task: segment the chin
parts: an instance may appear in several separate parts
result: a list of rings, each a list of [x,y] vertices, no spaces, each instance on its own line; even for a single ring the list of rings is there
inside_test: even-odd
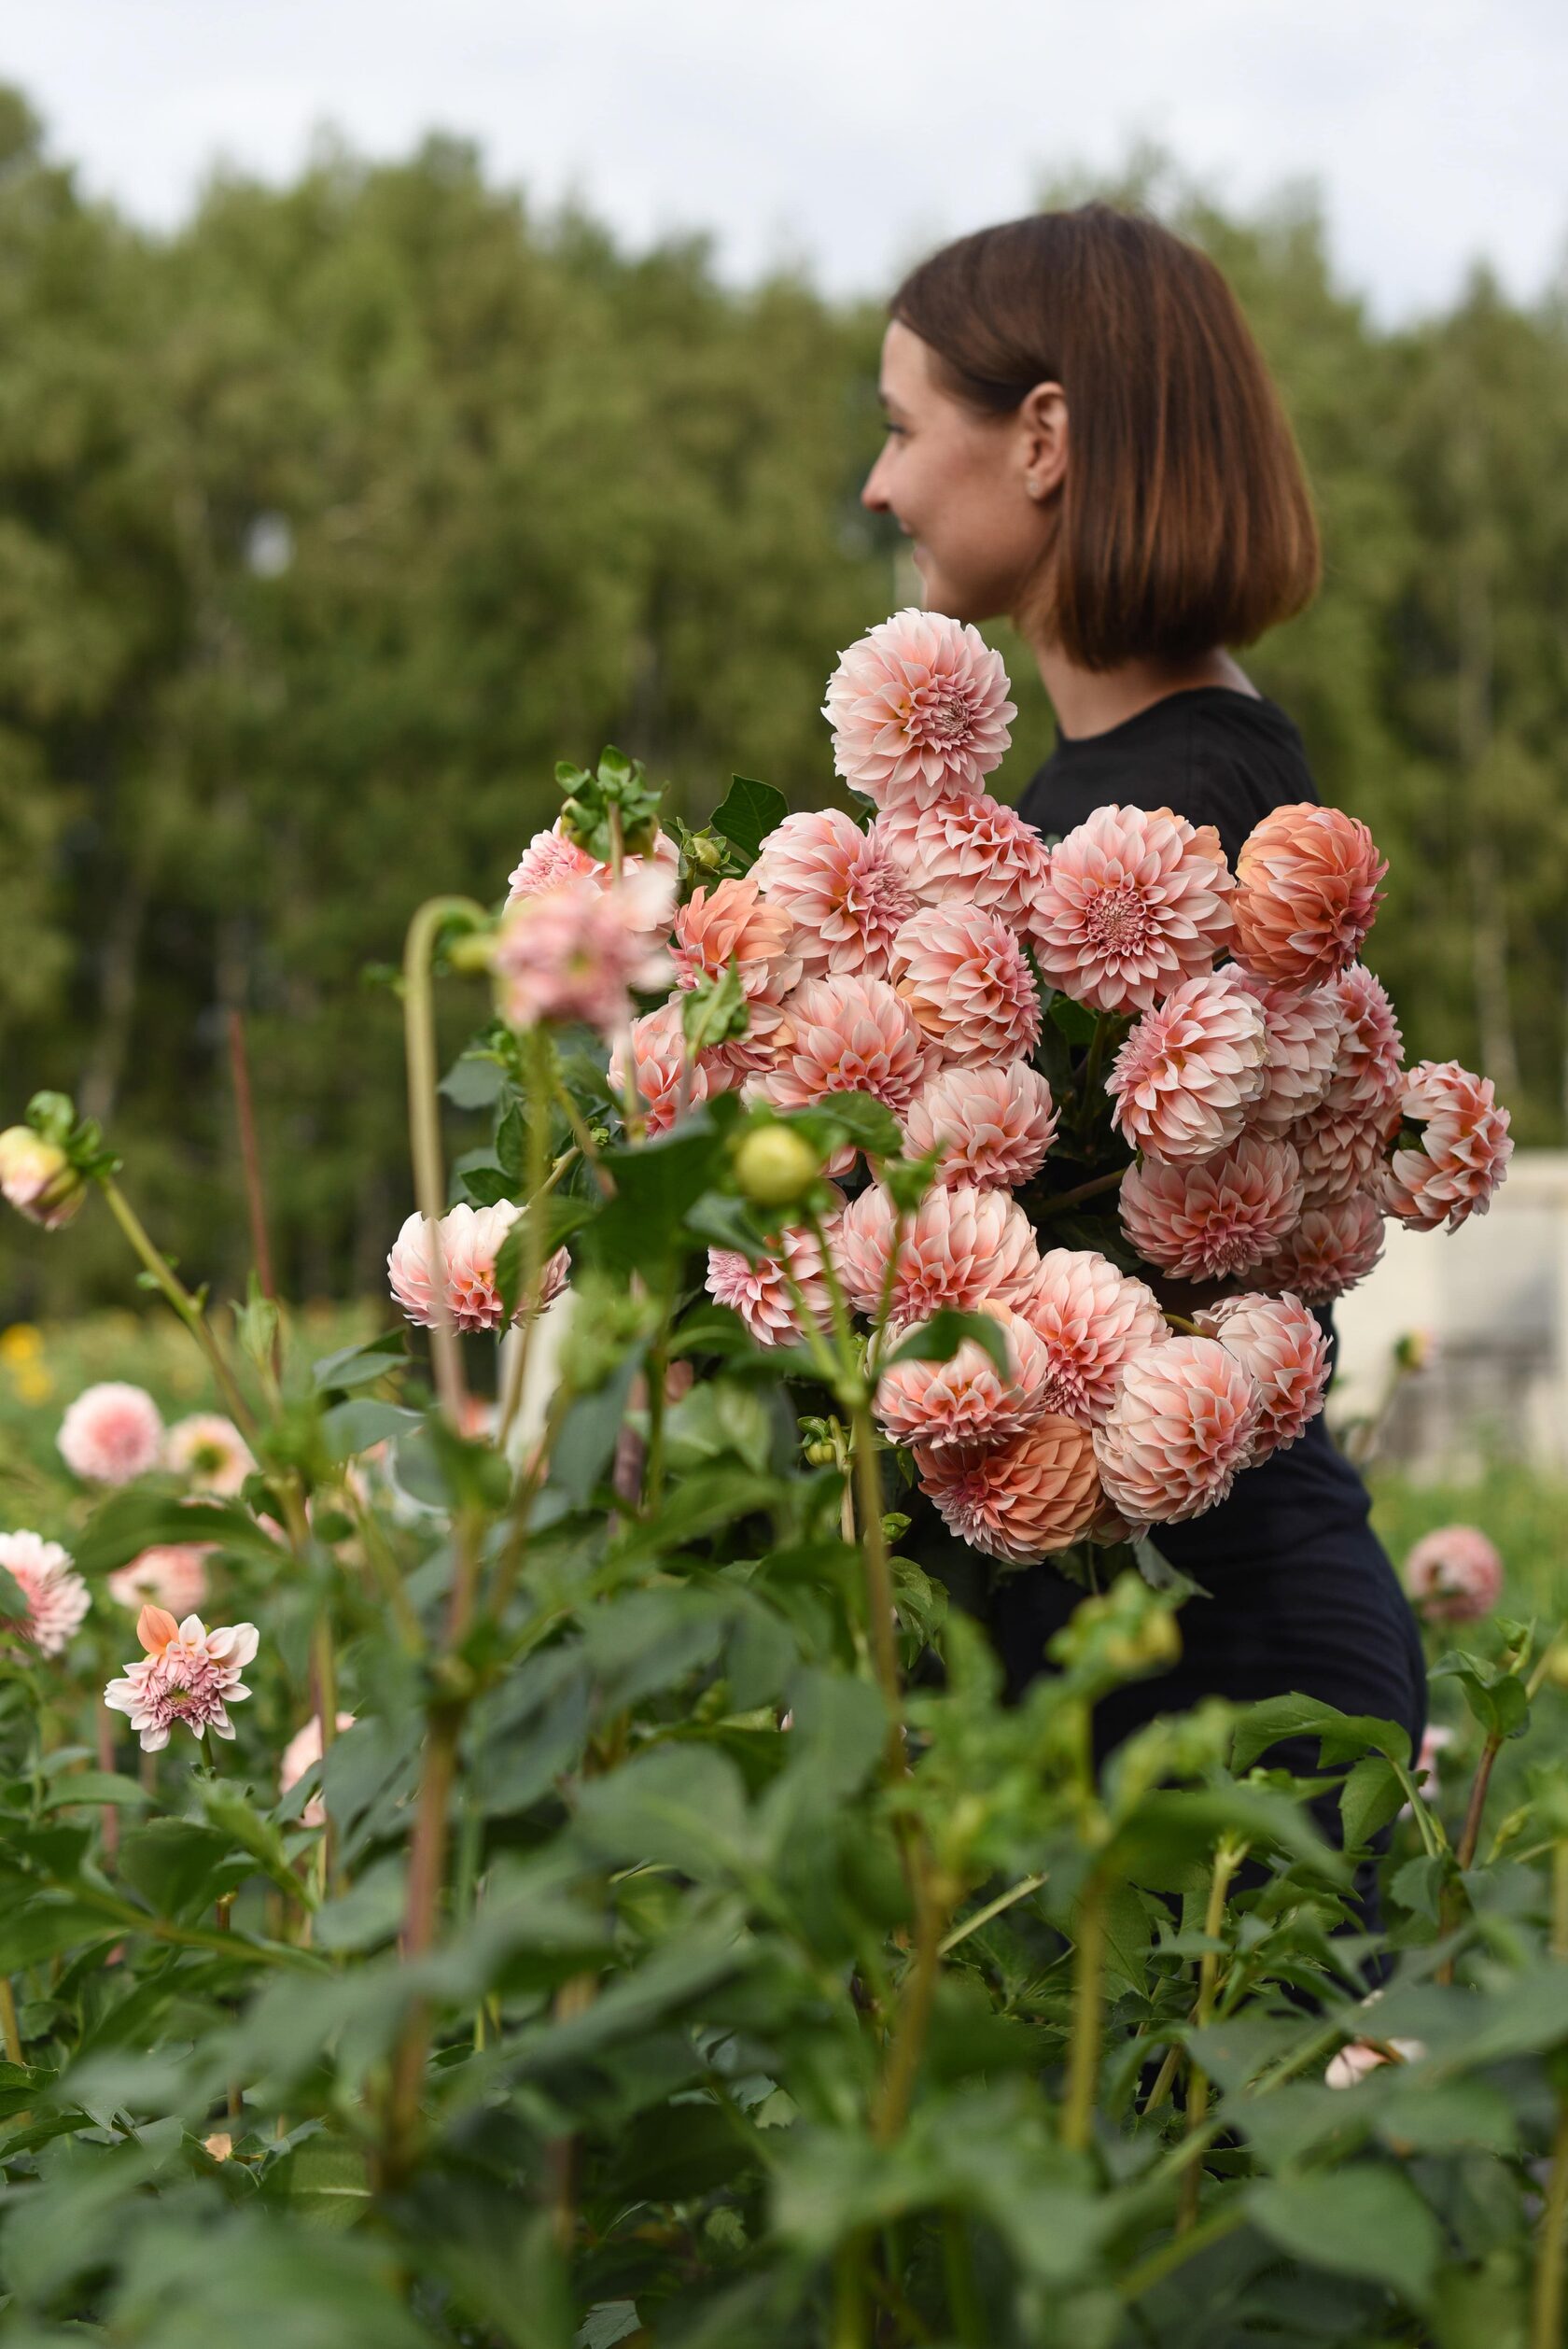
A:
[[[921,608],[951,617],[961,624],[978,624],[996,617],[1002,608],[993,596],[986,594],[975,583],[967,584],[945,572],[924,551],[915,558],[915,567],[921,584]]]

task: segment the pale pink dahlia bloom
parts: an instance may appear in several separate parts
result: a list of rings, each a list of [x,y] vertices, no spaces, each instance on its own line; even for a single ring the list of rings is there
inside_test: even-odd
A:
[[[1337,1111],[1326,1102],[1286,1129],[1284,1137],[1296,1152],[1300,1166],[1304,1204],[1330,1204],[1373,1185],[1389,1140],[1391,1118],[1397,1123],[1397,1111],[1385,1104],[1382,1109]]]
[[[1178,1335],[1136,1356],[1127,1364],[1112,1411],[1093,1433],[1094,1446],[1106,1493],[1129,1524],[1138,1526],[1181,1521],[1198,1515],[1226,1498],[1236,1476],[1251,1458],[1260,1418],[1259,1394],[1250,1374],[1225,1346],[1209,1337]]]
[[[994,1321],[1005,1339],[1010,1368],[1004,1375],[985,1347],[967,1338],[946,1361],[903,1359],[882,1371],[875,1404],[885,1432],[895,1443],[919,1443],[937,1453],[956,1444],[973,1449],[990,1448],[1012,1440],[1042,1415],[1046,1407],[1047,1359],[1043,1344],[1027,1322],[1001,1300],[987,1299],[979,1309]]]
[[[1411,2038],[1394,2038],[1382,2043],[1364,2039],[1349,2042],[1334,2054],[1324,2073],[1324,2086],[1337,2091],[1354,2087],[1371,2074],[1391,2064],[1397,2066],[1421,2061],[1428,2053],[1426,2043]]]
[[[1273,1297],[1251,1293],[1225,1300],[1196,1316],[1200,1330],[1224,1345],[1252,1376],[1260,1400],[1260,1414],[1252,1464],[1293,1443],[1320,1412],[1330,1373],[1330,1348],[1321,1326],[1298,1297],[1288,1293]]]
[[[479,1209],[461,1203],[441,1218],[434,1234],[444,1276],[448,1313],[456,1330],[465,1333],[489,1331],[500,1328],[505,1315],[495,1276],[496,1259],[505,1236],[521,1211],[514,1203],[505,1202]],[[406,1217],[387,1259],[390,1291],[411,1321],[425,1328],[437,1326],[433,1234],[426,1219],[416,1211]],[[565,1287],[570,1261],[565,1247],[549,1259],[545,1267],[541,1304],[549,1304]],[[524,1301],[513,1318],[522,1318],[527,1308]]]
[[[710,1088],[708,1071],[704,1059],[695,1060],[681,1083],[685,1048],[679,998],[632,1020],[628,1032],[638,1094],[644,1105],[646,1131],[650,1137],[670,1129],[680,1110],[707,1099]],[[609,1062],[609,1080],[615,1100],[624,1100],[625,1055],[622,1041],[616,1042]],[[721,1068],[718,1090],[724,1090],[723,1077],[730,1073]]]
[[[1043,1254],[1019,1309],[1044,1343],[1049,1363],[1048,1409],[1091,1425],[1102,1419],[1111,1408],[1125,1365],[1136,1355],[1167,1340],[1167,1325],[1156,1298],[1142,1282],[1126,1275],[1098,1252],[1057,1248]]]
[[[1276,808],[1255,826],[1239,853],[1234,901],[1237,959],[1257,977],[1279,984],[1306,988],[1327,982],[1353,963],[1371,926],[1382,894],[1378,885],[1388,868],[1365,824],[1336,809],[1303,803]]]
[[[64,1414],[56,1442],[62,1456],[73,1472],[86,1481],[109,1485],[124,1485],[158,1464],[163,1439],[163,1425],[156,1403],[143,1388],[124,1382],[111,1381],[93,1385],[78,1395]]]
[[[280,1800],[323,1756],[322,1721],[319,1712],[313,1715],[287,1745],[281,1759],[279,1776]],[[309,1799],[301,1814],[300,1824],[306,1828],[319,1828],[326,1824],[326,1808],[319,1792]],[[337,1732],[340,1736],[355,1725],[356,1716],[350,1711],[338,1711],[335,1716]]]
[[[864,833],[844,810],[829,809],[792,814],[763,839],[751,878],[760,884],[768,904],[785,910],[794,923],[793,953],[799,956],[807,977],[849,972],[886,978],[891,942],[903,922],[917,910],[917,899],[889,849],[882,818]]]
[[[1423,1061],[1406,1073],[1397,1099],[1405,1128],[1420,1127],[1420,1141],[1413,1146],[1396,1146],[1390,1162],[1379,1170],[1377,1189],[1384,1209],[1411,1230],[1431,1231],[1445,1222],[1452,1232],[1473,1213],[1484,1214],[1505,1174],[1513,1151],[1508,1112],[1496,1104],[1493,1082],[1466,1071],[1459,1063]]]
[[[158,1544],[142,1551],[133,1561],[107,1576],[107,1591],[118,1603],[136,1612],[148,1601],[177,1615],[199,1608],[205,1597],[207,1579],[205,1559],[211,1544]]]
[[[1433,1531],[1417,1541],[1407,1556],[1405,1569],[1407,1587],[1424,1615],[1436,1621],[1465,1622],[1482,1619],[1494,1609],[1504,1591],[1504,1561],[1496,1547],[1481,1530],[1467,1525],[1454,1525]]]
[[[947,1067],[930,1079],[905,1113],[904,1127],[909,1151],[920,1157],[941,1147],[938,1179],[948,1188],[966,1183],[981,1189],[1016,1189],[1030,1180],[1043,1162],[1057,1131],[1057,1118],[1048,1083],[1026,1060],[983,1068]]]
[[[1009,723],[1015,714],[1001,657],[985,645],[976,629],[940,613],[910,608],[884,622],[846,651],[829,682],[823,713],[833,725],[835,772],[881,807],[910,797],[921,803],[976,793],[1010,746]]]
[[[178,1622],[166,1611],[148,1604],[137,1618],[136,1635],[147,1654],[127,1666],[125,1675],[109,1682],[103,1695],[105,1706],[127,1714],[145,1751],[159,1751],[168,1744],[172,1726],[182,1721],[199,1740],[209,1726],[216,1737],[231,1739],[235,1734],[225,1707],[250,1696],[239,1675],[259,1651],[259,1631],[249,1622],[208,1632],[194,1612]]]
[[[776,1041],[774,1062],[756,1082],[757,1090],[778,1108],[805,1108],[838,1091],[861,1090],[873,1094],[897,1115],[903,1111],[924,1080],[929,1056],[926,1041],[908,1007],[886,982],[861,975],[843,974],[804,981],[789,999]]]
[[[941,1448],[922,1443],[915,1447],[921,1485],[952,1532],[973,1548],[1014,1566],[1029,1565],[1081,1540],[1101,1516],[1103,1498],[1091,1432],[1071,1419],[1047,1413],[1006,1445],[975,1454],[959,1445]]]
[[[1226,968],[1259,1006],[1267,1028],[1264,1084],[1247,1109],[1247,1124],[1281,1132],[1320,1106],[1333,1076],[1343,1032],[1343,1018],[1336,988],[1300,990],[1269,984],[1232,964]]]
[[[1120,1189],[1121,1223],[1128,1239],[1147,1261],[1179,1277],[1197,1282],[1223,1280],[1250,1270],[1276,1252],[1302,1215],[1302,1192],[1296,1153],[1285,1143],[1248,1132],[1226,1149],[1207,1160],[1171,1163],[1151,1160],[1128,1170]]]
[[[91,1607],[87,1582],[75,1571],[68,1553],[59,1544],[29,1529],[0,1534],[0,1565],[16,1582],[26,1604],[25,1618],[7,1617],[0,1611],[0,1632],[9,1633],[48,1657],[62,1653]]]
[[[567,837],[558,821],[555,826],[534,835],[509,879],[508,905],[539,894],[564,879],[577,878],[596,879],[601,869],[595,859]]]
[[[875,828],[903,871],[916,896],[925,905],[956,901],[993,913],[1021,929],[1028,929],[1049,870],[1049,853],[1037,831],[1013,809],[985,794],[972,797],[943,799],[924,809],[902,802],[881,817]]]
[[[662,862],[651,862],[607,885],[583,877],[563,879],[537,894],[517,899],[504,912],[491,949],[500,1015],[512,1028],[582,1020],[608,1035],[631,1014],[631,992],[664,988],[670,978],[669,957],[654,944],[667,928],[674,908],[675,877]]]
[[[888,1306],[888,1321],[901,1325],[925,1320],[945,1304],[970,1311],[993,1299],[1020,1307],[1038,1265],[1038,1251],[1027,1214],[1007,1193],[962,1186],[930,1191],[913,1215],[903,1217],[903,1233]],[[848,1298],[860,1312],[874,1316],[878,1313],[899,1219],[887,1191],[874,1184],[849,1204],[840,1220],[833,1247],[834,1260]]]
[[[196,1490],[229,1497],[236,1496],[258,1464],[234,1422],[221,1414],[203,1412],[188,1415],[171,1426],[164,1439],[162,1456],[164,1468],[188,1479]]]
[[[755,1343],[763,1346],[791,1343],[804,1337],[801,1305],[818,1328],[827,1331],[833,1326],[833,1305],[820,1246],[814,1231],[807,1226],[789,1227],[780,1233],[778,1250],[753,1262],[741,1251],[714,1248],[708,1254],[706,1287],[716,1301],[736,1312]],[[831,1248],[839,1224],[836,1216],[822,1226]]]
[[[758,875],[754,872],[746,878],[724,878],[711,888],[698,887],[675,916],[671,954],[678,988],[690,990],[702,978],[717,979],[735,963],[746,998],[781,1002],[803,976],[803,959],[794,943],[795,919],[782,903],[763,900]]]
[[[1286,1236],[1279,1249],[1252,1275],[1258,1288],[1296,1293],[1307,1305],[1327,1305],[1367,1275],[1381,1257],[1384,1242],[1384,1220],[1376,1201],[1364,1191],[1344,1199],[1305,1207],[1299,1222]]]
[[[1393,1004],[1382,983],[1361,964],[1352,964],[1323,992],[1334,999],[1340,1015],[1342,1033],[1324,1102],[1327,1108],[1337,1113],[1371,1113],[1382,1110],[1397,1094],[1402,1072],[1402,1038]]]
[[[1227,969],[1186,979],[1137,1020],[1116,1056],[1105,1089],[1113,1101],[1113,1123],[1131,1146],[1155,1159],[1184,1160],[1209,1156],[1236,1139],[1265,1080],[1267,1032],[1263,1010]]]
[[[1232,939],[1231,877],[1214,827],[1195,827],[1165,807],[1150,811],[1113,805],[1099,809],[1054,849],[1030,922],[1037,959],[1047,982],[1092,1008],[1111,1012],[1145,1010],[1181,981],[1206,973]]]
[[[1014,928],[1000,917],[956,902],[924,908],[903,925],[893,945],[890,968],[893,984],[922,1030],[945,1061],[974,1064],[1028,1057],[1040,1038],[1040,992]]]

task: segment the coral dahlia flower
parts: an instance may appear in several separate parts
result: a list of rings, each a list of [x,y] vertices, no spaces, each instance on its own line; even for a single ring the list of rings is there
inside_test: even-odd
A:
[[[48,1657],[61,1654],[90,1609],[90,1594],[86,1582],[75,1571],[69,1554],[59,1544],[29,1529],[0,1534],[0,1565],[19,1586],[26,1605],[25,1617],[7,1617],[0,1611],[0,1634],[8,1633]]]
[[[663,988],[671,975],[668,956],[653,943],[667,929],[674,907],[675,878],[662,862],[651,862],[602,887],[593,879],[568,877],[530,896],[516,899],[504,912],[490,951],[501,1017],[513,1028],[581,1020],[609,1035],[631,1014],[631,992]]]
[[[1225,1347],[1211,1337],[1178,1335],[1134,1357],[1126,1367],[1115,1402],[1092,1437],[1105,1491],[1131,1526],[1183,1521],[1197,1515],[1223,1500],[1252,1456],[1262,1407],[1251,1375]]]
[[[1380,1109],[1337,1110],[1326,1101],[1285,1130],[1284,1137],[1295,1151],[1299,1161],[1304,1203],[1312,1206],[1332,1203],[1371,1185],[1385,1153],[1391,1117],[1398,1118],[1387,1104]]]
[[[134,1611],[149,1601],[176,1614],[199,1608],[205,1597],[207,1579],[205,1562],[210,1544],[157,1544],[140,1553],[133,1561],[107,1576],[108,1594],[119,1604]]]
[[[1331,1369],[1329,1343],[1316,1318],[1297,1296],[1287,1293],[1277,1296],[1249,1294],[1226,1299],[1197,1315],[1198,1329],[1223,1344],[1251,1375],[1259,1395],[1260,1414],[1252,1464],[1294,1442],[1321,1410]]]
[[[893,1442],[923,1445],[937,1453],[956,1444],[973,1449],[990,1448],[1012,1440],[1042,1415],[1046,1407],[1047,1360],[1043,1344],[1027,1322],[1001,1300],[987,1299],[979,1309],[994,1321],[1005,1338],[1010,1368],[1004,1375],[983,1344],[967,1338],[946,1361],[903,1359],[884,1371],[878,1383],[875,1407],[886,1433]]]
[[[324,1754],[321,1714],[315,1712],[288,1743],[281,1758],[279,1776],[280,1800],[313,1767],[321,1762]],[[326,1807],[320,1793],[311,1795],[300,1816],[300,1824],[306,1828],[318,1828],[326,1825]],[[335,1716],[338,1736],[354,1726],[357,1717],[350,1711],[338,1711]]]
[[[58,1447],[68,1467],[85,1481],[109,1485],[123,1485],[158,1465],[163,1441],[163,1425],[156,1403],[143,1388],[124,1382],[111,1381],[92,1385],[78,1395],[64,1414],[57,1438]]]
[[[1181,1278],[1197,1282],[1224,1280],[1246,1272],[1275,1253],[1300,1217],[1302,1198],[1298,1160],[1290,1145],[1248,1132],[1228,1148],[1205,1160],[1172,1162],[1151,1160],[1128,1170],[1120,1189],[1121,1222],[1127,1237],[1147,1261]]]
[[[1105,1088],[1115,1104],[1112,1121],[1130,1146],[1153,1158],[1171,1160],[1207,1157],[1238,1138],[1250,1105],[1264,1086],[1267,1041],[1264,1011],[1227,969],[1185,980],[1136,1021],[1116,1057]]]
[[[436,1256],[444,1277],[448,1313],[458,1332],[474,1333],[497,1329],[505,1317],[495,1276],[496,1259],[505,1236],[521,1211],[514,1203],[502,1202],[484,1208],[459,1203],[439,1220],[433,1248],[431,1228],[417,1210],[405,1219],[387,1259],[391,1294],[415,1326],[435,1327],[440,1317],[435,1302]],[[540,1304],[550,1304],[565,1287],[570,1264],[564,1247],[546,1261]],[[525,1300],[512,1318],[522,1319],[527,1309]]]
[[[794,945],[794,919],[787,907],[774,900],[763,902],[755,872],[744,879],[725,878],[711,888],[698,887],[675,916],[671,952],[678,988],[690,990],[702,978],[718,979],[732,963],[735,964],[746,998],[781,1002],[803,976],[803,959]]]
[[[1337,1005],[1343,1028],[1324,1101],[1327,1109],[1340,1114],[1373,1113],[1383,1110],[1397,1093],[1402,1071],[1402,1036],[1391,1000],[1381,982],[1361,964],[1351,964],[1324,992]]]
[[[1466,1071],[1459,1063],[1424,1061],[1407,1072],[1397,1099],[1405,1125],[1390,1163],[1379,1169],[1376,1189],[1385,1211],[1414,1231],[1431,1231],[1445,1221],[1452,1232],[1473,1213],[1484,1214],[1505,1174],[1513,1150],[1508,1112],[1496,1104],[1493,1082]],[[1404,1146],[1404,1129],[1420,1128],[1420,1143]]]
[[[249,1622],[208,1632],[194,1612],[178,1622],[167,1611],[150,1604],[142,1608],[135,1633],[147,1654],[127,1666],[125,1675],[109,1682],[103,1695],[106,1707],[127,1714],[145,1751],[159,1751],[168,1744],[172,1727],[182,1721],[198,1740],[209,1727],[216,1737],[231,1739],[235,1733],[225,1708],[250,1695],[239,1675],[259,1651],[259,1631]]]
[[[1269,984],[1231,964],[1226,969],[1259,1006],[1266,1027],[1266,1051],[1263,1086],[1248,1107],[1246,1123],[1275,1132],[1283,1132],[1319,1107],[1331,1082],[1343,1033],[1343,1016],[1335,986],[1305,991]]]
[[[237,1495],[258,1464],[234,1422],[220,1414],[204,1412],[189,1414],[171,1426],[163,1442],[163,1466],[174,1473],[186,1477],[197,1491],[230,1497]]]
[[[905,1216],[888,1305],[888,1321],[901,1325],[926,1320],[943,1305],[972,1311],[992,1299],[1021,1307],[1039,1262],[1034,1235],[1025,1212],[1007,1193],[961,1186],[930,1191],[912,1216]],[[847,1297],[859,1311],[874,1318],[880,1311],[899,1217],[883,1188],[874,1184],[848,1205],[840,1220],[833,1246],[834,1260]]]
[[[1013,1566],[1026,1566],[1068,1547],[1085,1536],[1100,1517],[1104,1501],[1091,1432],[1071,1419],[1047,1413],[1007,1444],[974,1455],[959,1445],[941,1449],[921,1442],[915,1451],[922,1490],[933,1502],[949,1530],[971,1546]]]
[[[706,1055],[694,1061],[682,1080],[685,1047],[679,998],[632,1020],[628,1029],[637,1091],[644,1105],[646,1131],[650,1137],[670,1129],[681,1108],[706,1101],[711,1089]],[[609,1062],[609,1081],[616,1101],[624,1100],[625,1057],[623,1042],[616,1042]],[[721,1083],[713,1090],[723,1090],[728,1071],[720,1069]]]
[[[915,895],[925,905],[956,901],[996,915],[1020,929],[1027,929],[1049,869],[1049,853],[1037,831],[1012,809],[983,794],[973,797],[943,799],[924,809],[902,802],[881,817],[875,828],[903,870]]]
[[[1382,897],[1378,885],[1388,868],[1365,824],[1337,809],[1302,802],[1275,809],[1257,824],[1239,852],[1234,902],[1237,959],[1256,977],[1277,984],[1305,988],[1328,982],[1355,961]]]
[[[1343,1199],[1306,1207],[1297,1225],[1287,1234],[1280,1248],[1252,1275],[1259,1288],[1296,1293],[1308,1305],[1327,1305],[1367,1275],[1381,1257],[1384,1242],[1384,1218],[1375,1200],[1363,1190]]]
[[[1407,1585],[1423,1615],[1435,1621],[1466,1622],[1478,1620],[1491,1613],[1503,1595],[1504,1563],[1498,1549],[1481,1530],[1464,1524],[1437,1528],[1416,1541],[1404,1562]]]
[[[917,908],[917,899],[889,849],[881,818],[864,834],[844,810],[829,809],[791,815],[763,840],[751,877],[760,885],[768,905],[782,909],[795,924],[792,949],[808,977],[849,972],[885,979],[893,937]]]
[[[756,1344],[766,1346],[794,1343],[804,1337],[801,1305],[818,1328],[827,1331],[833,1325],[832,1296],[817,1235],[807,1225],[784,1229],[777,1250],[753,1262],[743,1252],[715,1248],[709,1251],[706,1285],[710,1297],[737,1313]],[[822,1226],[830,1246],[833,1245],[838,1217]]]
[[[804,981],[787,1001],[771,1066],[756,1081],[758,1091],[778,1108],[807,1108],[835,1092],[860,1090],[873,1094],[897,1115],[904,1111],[924,1080],[929,1055],[926,1040],[908,1007],[886,982],[861,975],[844,974]]]
[[[982,1189],[1016,1189],[1031,1179],[1044,1160],[1057,1131],[1057,1118],[1048,1083],[1026,1060],[987,1067],[946,1067],[930,1079],[905,1113],[904,1129],[910,1151],[921,1157],[940,1147],[939,1180],[948,1188],[964,1183]]]
[[[1000,655],[986,646],[976,629],[940,613],[910,608],[885,621],[846,651],[829,682],[823,713],[833,725],[835,772],[882,808],[906,798],[927,806],[936,799],[975,794],[1008,749],[1015,707],[1008,698],[1008,678]]]
[[[1103,1419],[1111,1406],[1125,1365],[1133,1356],[1167,1339],[1167,1325],[1158,1301],[1144,1283],[1126,1275],[1098,1252],[1059,1248],[1044,1253],[1019,1309],[1045,1345],[1049,1364],[1048,1408],[1090,1425]]]
[[[945,1061],[974,1064],[1029,1056],[1039,1040],[1041,1016],[1039,990],[1015,930],[999,916],[957,902],[926,907],[903,925],[893,945],[890,968],[893,985],[922,1030]]]
[[[1211,826],[1195,827],[1170,811],[1110,806],[1098,809],[1054,848],[1030,922],[1037,959],[1048,982],[1098,1011],[1144,1011],[1182,981],[1207,973],[1233,937],[1229,902],[1233,884],[1216,832]]]

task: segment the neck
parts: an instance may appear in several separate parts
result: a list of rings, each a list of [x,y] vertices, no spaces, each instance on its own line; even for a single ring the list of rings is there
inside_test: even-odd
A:
[[[1074,665],[1057,646],[1034,640],[1033,645],[1042,677],[1062,734],[1073,738],[1099,735],[1134,716],[1172,693],[1208,685],[1220,685],[1258,698],[1256,689],[1229,654],[1220,647],[1186,664],[1137,660],[1108,670],[1092,671]]]

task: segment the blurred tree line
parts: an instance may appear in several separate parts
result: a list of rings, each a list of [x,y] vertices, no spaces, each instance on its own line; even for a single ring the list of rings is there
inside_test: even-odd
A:
[[[553,805],[552,765],[613,740],[647,760],[685,812],[706,813],[733,769],[766,776],[803,806],[833,790],[819,692],[840,647],[918,588],[856,496],[877,441],[875,307],[833,305],[794,278],[726,289],[700,239],[629,255],[579,211],[540,218],[449,138],[392,167],[326,153],[289,189],[218,179],[179,233],[157,238],[82,197],[20,95],[0,91],[0,1061],[7,1121],[37,1083],[73,1089],[131,1159],[133,1188],[191,1269],[233,1283],[247,1256],[227,1041],[230,1011],[246,1020],[277,1254],[292,1290],[373,1289],[408,1199],[398,1006],[373,968],[395,963],[412,907],[435,888],[497,899],[525,840]],[[1328,577],[1315,609],[1250,655],[1252,672],[1301,723],[1323,795],[1366,817],[1395,865],[1374,959],[1398,993],[1412,1048],[1461,1053],[1499,1079],[1527,1141],[1561,1140],[1568,1093],[1568,315],[1560,300],[1520,309],[1478,271],[1449,315],[1389,333],[1336,284],[1319,212],[1305,196],[1231,218],[1159,157],[1139,158],[1119,188],[1208,245],[1234,282],[1287,391],[1323,513]],[[12,1314],[123,1293],[118,1257],[91,1219],[63,1246],[0,1241],[0,1295]],[[1015,793],[1050,745],[1050,714],[1022,648],[1004,643],[1022,709],[1001,792]]]

